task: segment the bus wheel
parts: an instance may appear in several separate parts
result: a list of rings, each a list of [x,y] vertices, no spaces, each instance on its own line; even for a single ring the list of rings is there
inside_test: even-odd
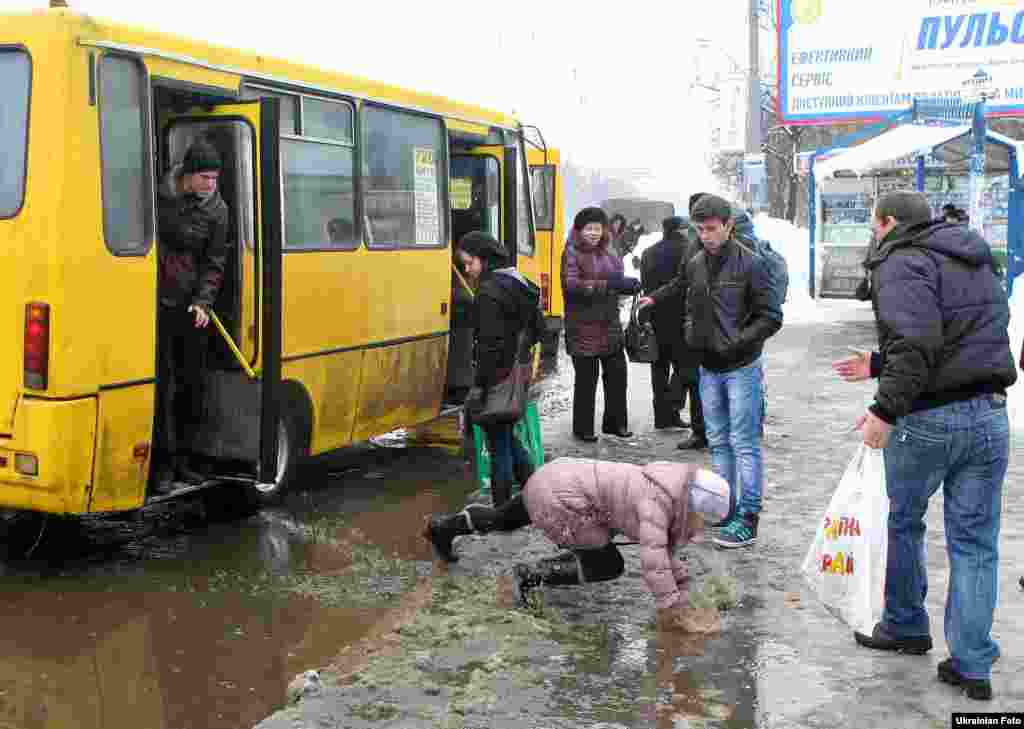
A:
[[[296,417],[289,413],[282,413],[278,427],[277,473],[272,483],[254,485],[248,489],[248,497],[254,507],[258,508],[278,504],[284,493],[295,481],[300,460],[305,452],[305,438],[300,423]]]

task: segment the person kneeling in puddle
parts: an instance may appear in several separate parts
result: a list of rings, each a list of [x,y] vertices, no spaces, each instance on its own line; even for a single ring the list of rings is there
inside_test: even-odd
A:
[[[587,459],[560,458],[539,468],[531,477],[521,493],[496,509],[473,503],[457,514],[430,517],[424,533],[440,558],[448,562],[459,561],[453,549],[456,536],[513,531],[532,523],[553,542],[570,550],[531,564],[516,564],[514,574],[524,604],[530,590],[540,585],[574,585],[617,579],[624,571],[624,558],[611,540],[613,533],[621,533],[640,544],[642,575],[655,600],[660,622],[691,631],[702,630],[687,611],[685,562],[673,558],[674,552],[700,533],[705,516],[715,524],[725,523],[735,512],[736,494],[726,481],[711,471],[692,465],[656,461],[645,466]]]

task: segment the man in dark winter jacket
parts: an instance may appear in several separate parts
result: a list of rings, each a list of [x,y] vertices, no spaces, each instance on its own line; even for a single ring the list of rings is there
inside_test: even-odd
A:
[[[652,320],[658,345],[659,360],[652,364],[652,383],[656,429],[689,427],[679,416],[679,410],[685,406],[688,394],[694,437],[706,443],[703,419],[697,385],[697,369],[699,362],[683,341],[682,330],[685,296],[667,298],[653,307]],[[700,244],[695,235],[688,235],[689,227],[686,218],[674,216],[663,220],[663,239],[644,251],[640,264],[642,286],[645,293],[649,294],[672,281],[680,267],[700,250]]]
[[[781,328],[783,317],[780,303],[772,292],[766,259],[737,239],[731,204],[715,195],[702,195],[695,200],[690,214],[704,249],[688,261],[676,280],[642,300],[643,304],[656,304],[685,290],[684,334],[686,345],[700,354],[699,388],[714,470],[731,484],[737,484],[742,496],[735,516],[723,525],[714,542],[723,548],[751,546],[756,540],[762,501],[763,464],[761,451],[764,393],[761,356],[764,342]]]
[[[221,161],[216,149],[206,141],[197,141],[187,150],[181,164],[170,171],[159,191],[158,226],[159,242],[159,336],[160,430],[156,447],[157,487],[160,491],[172,490],[174,481],[196,482],[202,478],[188,463],[189,435],[199,423],[203,409],[202,376],[205,368],[207,347],[206,328],[223,279],[228,251],[228,208],[217,190]]]
[[[938,664],[938,679],[963,688],[972,699],[991,699],[990,671],[1001,651],[990,635],[998,590],[998,543],[1002,492],[1008,461],[1009,444],[1006,390],[1017,378],[1008,338],[1009,306],[1000,282],[994,273],[991,247],[975,232],[962,225],[932,220],[927,198],[921,193],[900,191],[881,196],[875,208],[872,227],[878,243],[868,261],[880,352],[864,352],[833,365],[848,382],[878,377],[875,401],[858,421],[866,446],[885,450],[886,483],[890,502],[884,612],[870,635],[855,633],[857,643],[875,649],[923,654],[933,647],[924,600],[928,584],[924,558],[925,514],[930,496],[942,485],[944,495],[945,535],[950,568],[944,632],[952,657]]]

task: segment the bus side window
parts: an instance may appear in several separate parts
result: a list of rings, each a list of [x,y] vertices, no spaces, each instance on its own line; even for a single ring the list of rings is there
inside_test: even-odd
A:
[[[554,227],[554,179],[555,169],[553,165],[536,165],[530,167],[536,224],[539,230],[551,231]]]
[[[103,55],[99,67],[100,91],[99,101],[102,168],[102,190],[105,240],[108,248],[115,256],[144,255],[148,250],[153,224],[150,206],[152,177],[146,160],[151,159],[150,144],[146,130],[145,88],[146,84],[145,72],[137,60],[125,56]]]

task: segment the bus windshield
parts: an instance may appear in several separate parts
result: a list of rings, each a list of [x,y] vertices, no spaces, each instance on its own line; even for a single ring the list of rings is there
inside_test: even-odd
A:
[[[21,50],[0,48],[0,89],[4,89],[4,100],[0,107],[0,218],[10,218],[17,214],[22,205],[25,184],[30,78],[30,61],[27,53]]]

